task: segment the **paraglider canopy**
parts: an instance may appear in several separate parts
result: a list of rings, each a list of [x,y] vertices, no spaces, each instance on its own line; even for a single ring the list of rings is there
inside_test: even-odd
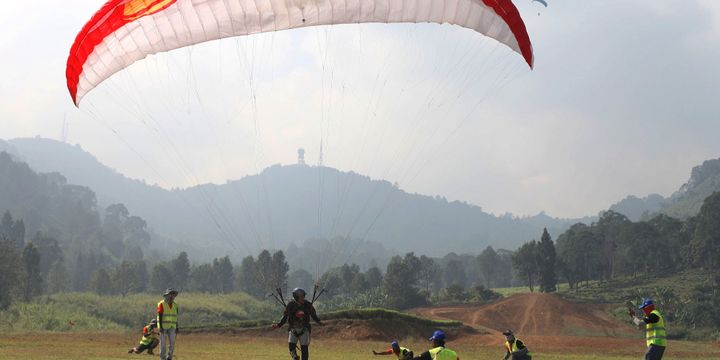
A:
[[[67,87],[76,106],[86,94],[113,74],[150,55],[222,38],[321,25],[361,23],[416,23],[420,22],[452,24],[471,29],[494,39],[522,55],[529,66],[533,66],[532,46],[523,21],[511,0],[406,0],[402,1],[388,0],[215,0],[109,0],[87,23],[79,33],[70,51],[66,69]]]

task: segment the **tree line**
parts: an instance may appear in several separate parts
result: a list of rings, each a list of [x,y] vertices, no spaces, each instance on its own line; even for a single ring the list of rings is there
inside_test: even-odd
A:
[[[720,191],[705,199],[697,216],[682,220],[659,214],[646,221],[631,222],[625,215],[612,211],[603,212],[597,221],[589,225],[581,223],[573,225],[553,242],[546,230],[543,234],[540,242],[531,241],[524,244],[513,254],[513,266],[515,271],[532,291],[538,285],[541,291],[553,292],[559,279],[567,283],[571,289],[575,289],[594,280],[609,281],[619,276],[655,275],[659,276],[687,269],[703,269],[716,272],[720,267]]]

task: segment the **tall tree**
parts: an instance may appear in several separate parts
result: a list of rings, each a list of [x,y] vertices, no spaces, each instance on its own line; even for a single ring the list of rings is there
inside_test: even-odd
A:
[[[289,270],[289,265],[284,255],[283,251],[276,251],[273,255],[271,265],[272,269],[270,273],[271,275],[270,284],[272,289],[279,287],[283,289],[287,287],[288,274]]]
[[[134,293],[140,293],[148,291],[148,284],[151,279],[149,275],[146,262],[142,260],[134,262],[134,281],[132,291]]]
[[[93,273],[100,268],[103,262],[96,253],[96,252],[92,250],[85,254],[78,250],[75,260],[73,274],[73,289],[76,291],[85,291],[87,288]]]
[[[237,287],[238,289],[256,297],[263,297],[262,285],[257,263],[253,256],[248,256],[242,259],[237,279]]]
[[[3,236],[10,240],[13,227],[15,223],[9,211],[6,210],[2,217],[2,220],[0,220],[0,236]]]
[[[537,242],[533,240],[522,245],[515,253],[512,258],[513,266],[520,278],[526,281],[531,292],[534,291],[534,287],[538,276],[538,247]]]
[[[40,256],[40,266],[41,276],[46,279],[47,279],[51,268],[55,263],[64,261],[64,255],[59,243],[55,238],[47,236],[40,232],[37,232],[35,236],[32,240],[32,243],[36,246]]]
[[[602,257],[602,242],[598,238],[597,231],[591,227],[581,223],[578,223],[573,225],[565,232],[558,237],[556,247],[559,259],[558,264],[561,272],[565,277],[571,288],[575,288],[578,283],[585,281],[587,286],[588,280],[598,279],[602,277],[601,267]]]
[[[168,288],[173,287],[176,282],[172,273],[167,264],[163,263],[157,263],[153,268],[151,275],[151,281],[152,290],[156,292],[162,292]]]
[[[216,287],[215,291],[219,293],[229,293],[233,291],[234,281],[234,277],[233,266],[228,255],[224,257],[219,259],[213,259],[213,271],[215,278]]]
[[[452,285],[458,285],[464,288],[466,285],[466,275],[464,266],[460,260],[454,259],[448,262],[445,267],[443,272],[444,276],[445,286],[448,287]]]
[[[104,268],[100,268],[94,272],[92,276],[90,281],[89,288],[94,292],[99,295],[110,295],[115,292],[115,288],[113,285],[111,277],[108,271]]]
[[[500,268],[500,258],[493,248],[489,245],[477,258],[480,270],[484,280],[486,288],[490,289]]]
[[[267,250],[263,250],[258,256],[258,258],[255,264],[256,268],[255,277],[259,276],[260,280],[259,287],[260,294],[264,294],[273,290],[280,284],[276,284],[274,279],[276,271],[274,267],[273,260],[271,253]]]
[[[48,293],[52,294],[57,293],[65,292],[70,290],[71,286],[71,280],[66,268],[64,264],[64,261],[60,260],[55,262],[51,268],[47,278],[48,288]]]
[[[307,271],[303,269],[298,269],[291,272],[288,277],[288,284],[290,288],[300,287],[301,288],[308,289],[312,288],[313,284],[313,276]]]
[[[114,286],[115,291],[124,297],[131,292],[137,287],[136,282],[137,281],[135,265],[132,262],[124,261],[114,269],[111,274],[111,280]]]
[[[187,286],[190,278],[191,272],[190,264],[187,253],[184,251],[179,254],[177,258],[172,261],[170,268],[174,282],[175,282],[173,286],[182,289]]]
[[[382,286],[383,282],[383,275],[381,271],[378,267],[374,266],[370,268],[369,268],[366,273],[366,278],[371,289],[372,288],[373,289]]]
[[[552,292],[556,291],[557,280],[556,269],[557,264],[555,246],[546,228],[545,230],[544,228],[541,240],[538,245],[538,261],[539,275],[540,291],[545,292]]]
[[[24,245],[25,228],[23,220],[14,221],[9,211],[6,211],[0,221],[0,237],[5,237],[9,242],[14,244],[18,250],[23,249]]]
[[[24,290],[23,294],[26,301],[30,300],[34,297],[42,293],[43,281],[41,276],[40,261],[40,254],[38,250],[32,242],[30,242],[24,248],[22,256],[22,261],[24,272]]]
[[[442,270],[438,264],[431,258],[424,255],[420,256],[420,272],[418,275],[420,284],[424,289],[426,294],[431,294],[434,289],[434,285],[438,282],[438,278],[442,276]]]
[[[366,273],[358,272],[353,279],[350,284],[349,289],[350,294],[358,294],[363,293],[369,290],[370,288],[369,284],[365,275]]]
[[[604,279],[611,280],[615,277],[615,269],[616,251],[621,234],[626,226],[632,223],[624,215],[610,210],[602,213],[599,220],[594,226],[601,241],[601,267]]]
[[[209,264],[202,264],[192,268],[192,274],[191,287],[194,291],[206,293],[213,292],[217,287],[217,279],[215,276],[212,266]]]
[[[666,252],[662,258],[656,260],[656,267],[668,271],[682,268],[686,264],[686,260],[684,256],[687,252],[686,250],[689,246],[691,237],[683,234],[684,221],[661,214],[654,217],[648,221],[648,224],[653,227],[660,237],[658,240],[667,248]],[[662,265],[660,262],[664,262]]]
[[[13,226],[10,238],[14,241],[17,249],[22,249],[25,245],[25,236],[26,230],[24,222],[22,219],[15,221]]]
[[[384,280],[384,284],[385,290],[388,295],[388,303],[399,308],[407,308],[422,305],[426,303],[426,299],[417,290],[418,274],[421,266],[420,261],[413,253],[407,253],[404,257],[396,256],[392,258],[388,265]]]
[[[691,254],[694,263],[707,269],[716,270],[720,268],[720,192],[716,192],[705,199],[700,211],[696,218],[695,230],[690,244]]]
[[[16,294],[20,289],[21,272],[20,269],[20,257],[15,247],[15,244],[5,237],[0,236],[0,309],[6,309],[12,302]]]

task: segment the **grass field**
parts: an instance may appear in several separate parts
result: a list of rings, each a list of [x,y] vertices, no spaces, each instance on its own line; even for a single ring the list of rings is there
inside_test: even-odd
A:
[[[135,294],[124,297],[118,296],[100,296],[88,293],[65,293],[39,297],[31,302],[13,304],[8,310],[0,311],[0,331],[15,332],[55,331],[60,332],[123,331],[143,327],[155,314],[155,306],[160,299],[158,295],[144,294]],[[237,293],[221,295],[213,294],[183,293],[178,297],[177,301],[184,316],[183,326],[197,326],[209,324],[236,322],[254,319],[270,319],[277,317],[277,307],[270,302],[257,300],[244,293]]]
[[[689,293],[691,289],[701,284],[711,278],[712,274],[702,270],[687,270],[670,275],[658,277],[648,275],[633,277],[618,277],[611,281],[599,281],[595,280],[583,283],[575,289],[570,289],[567,283],[557,283],[557,294],[574,302],[591,303],[624,303],[629,294],[638,294],[638,290],[665,288],[671,289],[677,294],[684,294]],[[519,286],[517,287],[493,288],[492,290],[499,293],[505,297],[530,292],[528,286]],[[537,287],[534,291],[539,291]]]
[[[137,342],[137,337],[127,333],[83,334],[34,333],[26,334],[0,335],[0,359],[52,359],[56,360],[147,359],[156,358],[145,355],[130,355],[125,352]],[[219,335],[178,335],[175,360],[246,359],[269,359],[288,360],[285,332],[280,331],[272,338],[246,338],[241,336]],[[640,340],[605,338],[583,338],[545,339],[541,337],[529,337],[525,340],[534,354],[534,359],[583,360],[625,360],[642,358],[644,343]],[[339,359],[356,360],[373,358],[371,350],[384,350],[389,344],[378,342],[339,341],[319,338],[313,340],[311,348],[311,360],[335,360]],[[503,357],[503,349],[499,339],[484,337],[478,338],[464,338],[460,344],[449,343],[449,347],[457,351],[462,359],[498,359]],[[715,344],[692,342],[671,342],[665,359],[719,359],[720,353]],[[401,343],[419,352],[426,349],[428,344],[421,340]]]
[[[710,279],[713,274],[702,270],[686,270],[668,276],[660,277],[646,276],[648,275],[633,277],[619,277],[611,281],[590,281],[586,287],[584,283],[575,290],[571,290],[566,287],[558,291],[560,295],[575,302],[596,303],[623,303],[628,295],[640,296],[640,292],[660,288],[665,288],[670,289],[677,294],[688,294],[695,287]]]

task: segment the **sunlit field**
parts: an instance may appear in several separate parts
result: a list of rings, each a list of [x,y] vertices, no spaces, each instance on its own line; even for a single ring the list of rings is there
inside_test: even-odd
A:
[[[147,359],[148,355],[131,355],[126,352],[138,339],[130,334],[122,333],[61,334],[51,333],[22,334],[0,335],[0,359]],[[277,338],[245,338],[241,336],[221,335],[179,335],[174,360],[231,359],[289,359],[283,332],[278,332]],[[527,342],[531,347],[535,359],[613,360],[642,358],[643,345],[641,340],[628,339],[569,337],[561,339],[553,338],[546,341],[541,337],[528,337]],[[311,359],[323,360],[348,359],[353,360],[372,358],[372,350],[384,350],[388,344],[377,342],[342,341],[322,339],[314,339],[311,348]],[[475,342],[473,338],[464,338],[460,344],[448,344],[464,359],[497,359],[503,356],[502,345],[487,337],[480,337]],[[666,359],[720,359],[720,350],[714,344],[690,342],[671,342]],[[402,344],[418,352],[426,349],[427,343],[418,340]]]

